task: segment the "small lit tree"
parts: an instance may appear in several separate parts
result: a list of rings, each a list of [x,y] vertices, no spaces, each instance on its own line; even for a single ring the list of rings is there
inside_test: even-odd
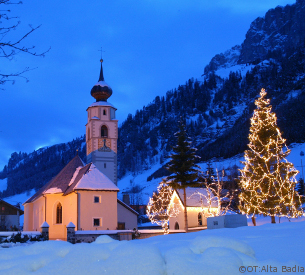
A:
[[[204,185],[206,186],[205,191],[206,189],[206,195],[200,192],[196,192],[191,196],[196,195],[197,195],[201,197],[201,198],[203,202],[203,198],[207,203],[208,209],[207,213],[211,216],[221,216],[226,214],[232,202],[233,196],[233,195],[236,190],[231,190],[231,192],[225,192],[224,187],[223,179],[224,175],[224,170],[222,170],[221,174],[222,174],[221,178],[220,178],[218,170],[216,168],[217,178],[216,180],[213,175],[209,181],[206,177],[204,180]],[[217,211],[212,211],[212,205],[216,205],[215,204],[217,205]],[[204,203],[203,206],[201,207],[204,207]]]
[[[224,185],[223,181],[224,175],[224,170],[221,171],[221,177],[220,179],[219,172],[216,168],[217,178],[216,180],[215,178],[210,186],[213,188],[218,207],[217,212],[217,216],[221,216],[226,214],[232,202],[234,192],[236,192],[236,190],[231,190],[231,192],[224,190]]]
[[[171,216],[172,217],[176,216],[179,212],[178,208],[174,205],[170,205],[173,193],[173,190],[170,186],[169,188],[168,184],[164,181],[159,184],[157,191],[158,192],[154,192],[152,197],[149,200],[149,202],[147,206],[147,215],[151,222],[156,224],[161,225],[164,231],[164,235],[169,233],[168,227],[168,223]]]
[[[239,208],[244,213],[251,217],[255,226],[255,215],[260,214],[271,217],[271,222],[275,224],[275,216],[297,217],[302,215],[301,202],[300,197],[295,190],[296,181],[295,177],[298,172],[294,167],[292,163],[288,162],[286,159],[290,152],[285,143],[285,139],[282,138],[281,133],[277,125],[277,119],[275,113],[271,112],[270,100],[265,98],[267,93],[262,89],[260,93],[260,97],[255,101],[256,108],[252,117],[249,138],[248,150],[246,150],[244,155],[245,159],[244,163],[244,168],[240,170],[241,174],[240,181],[241,192],[239,196],[240,200]]]

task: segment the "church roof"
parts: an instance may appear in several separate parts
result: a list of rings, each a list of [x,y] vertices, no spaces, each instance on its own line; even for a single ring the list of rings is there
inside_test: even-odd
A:
[[[64,194],[65,195],[75,190],[96,190],[115,191],[119,191],[119,188],[105,175],[101,172],[96,167],[93,163],[89,163],[91,164],[88,164],[84,167],[78,170],[76,170],[74,175],[75,179],[71,184]]]
[[[115,191],[119,191],[118,187],[108,178],[95,167],[92,163],[85,165],[79,156],[77,155],[60,171],[58,175],[51,180],[39,190],[31,197],[24,203],[29,203],[36,200],[45,194],[63,193],[63,195],[67,195],[75,190],[100,190]]]
[[[206,188],[199,188],[187,187],[186,190],[186,203],[187,207],[207,207],[208,205],[208,200],[207,202],[208,194]],[[179,197],[183,205],[184,205],[183,197],[184,197],[183,193],[183,189],[178,189],[180,190],[176,190]],[[217,203],[215,199],[213,199],[211,206],[212,207],[217,207]],[[212,199],[214,196],[212,193],[211,195]]]

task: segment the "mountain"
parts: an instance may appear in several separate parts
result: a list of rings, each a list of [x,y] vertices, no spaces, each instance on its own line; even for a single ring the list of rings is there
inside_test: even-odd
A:
[[[247,148],[250,120],[254,107],[254,101],[257,97],[261,88],[265,88],[274,110],[278,117],[278,124],[288,144],[295,142],[305,142],[305,112],[303,106],[305,99],[305,1],[298,0],[295,4],[269,10],[264,17],[259,17],[252,22],[243,43],[213,57],[208,65],[202,69],[202,76],[195,79],[190,79],[176,88],[167,92],[165,96],[156,96],[155,100],[133,114],[130,113],[119,129],[118,152],[118,173],[119,179],[130,173],[136,175],[153,167],[159,167],[147,179],[151,180],[166,175],[167,171],[159,165],[164,165],[171,150],[171,146],[175,144],[174,134],[177,130],[177,120],[185,119],[188,133],[198,151],[201,161],[205,161],[217,158],[227,158],[240,154]],[[8,177],[8,189],[1,195],[8,196],[32,188],[39,188],[60,170],[64,164],[75,155],[76,148],[80,148],[83,159],[85,155],[84,136],[67,144],[63,144],[41,149],[30,154],[20,153],[14,153],[5,169],[0,174],[0,179]]]
[[[164,163],[175,141],[173,135],[177,129],[177,121],[181,118],[186,120],[188,132],[203,161],[215,158],[227,158],[243,152],[246,148],[251,116],[254,108],[254,101],[262,87],[266,88],[269,97],[274,110],[278,116],[278,125],[283,132],[288,144],[294,142],[304,142],[305,133],[303,104],[305,97],[304,89],[305,39],[305,1],[298,1],[294,4],[269,10],[264,17],[260,17],[253,21],[241,46],[237,45],[223,53],[215,55],[208,65],[204,68],[202,77],[197,79],[191,79],[177,88],[167,92],[166,96],[156,97],[154,101],[127,118],[120,127],[119,138],[119,177],[123,176],[129,171],[136,174],[150,167],[157,162]],[[164,176],[167,170],[162,168],[151,175],[148,179]]]
[[[252,22],[249,29],[246,34],[246,37],[242,45],[238,45],[229,50],[224,53],[216,55],[205,69],[205,73],[206,73],[212,70],[216,70],[222,66],[228,66],[230,67],[239,64],[257,64],[261,61],[272,57],[272,53],[278,52],[282,54],[285,54],[292,48],[304,47],[305,39],[305,22],[304,18],[305,10],[304,0],[297,0],[294,5],[288,5],[284,7],[279,6],[274,9],[269,10],[264,17],[259,17]]]
[[[78,153],[82,159],[85,159],[86,151],[85,140],[85,136],[81,136],[83,137],[77,138],[70,142],[55,145],[48,147],[41,148],[29,154],[20,152],[18,153],[14,152],[11,156],[8,163],[0,174],[0,179],[7,178],[7,189],[0,193],[0,197],[6,197],[10,196],[34,189],[38,190],[60,172],[65,165]]]

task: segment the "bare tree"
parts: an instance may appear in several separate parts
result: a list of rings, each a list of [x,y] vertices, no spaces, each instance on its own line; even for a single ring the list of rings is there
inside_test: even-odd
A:
[[[34,45],[30,46],[25,46],[24,42],[34,31],[38,29],[41,25],[34,27],[30,25],[29,26],[30,29],[16,38],[11,39],[11,38],[20,25],[19,17],[11,15],[10,7],[14,5],[22,4],[22,1],[16,2],[9,0],[0,0],[0,57],[4,58],[8,60],[13,60],[14,56],[20,53],[24,53],[29,54],[35,56],[44,56],[51,48],[41,53],[36,52]],[[6,72],[1,69],[0,72],[0,86],[7,82],[14,83],[16,78],[22,78],[28,81],[28,78],[23,74],[33,69],[34,68],[24,67],[21,71],[15,72]]]

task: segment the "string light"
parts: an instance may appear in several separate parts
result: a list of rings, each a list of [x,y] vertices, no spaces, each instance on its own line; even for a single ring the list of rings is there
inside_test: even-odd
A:
[[[272,217],[272,222],[275,222],[275,216],[293,218],[303,215],[301,204],[301,198],[295,190],[296,181],[295,177],[298,173],[293,164],[287,161],[286,158],[290,152],[285,143],[286,141],[282,136],[277,124],[277,117],[271,110],[270,100],[265,98],[267,93],[265,89],[261,89],[260,96],[255,102],[256,108],[252,117],[249,138],[250,143],[248,144],[249,150],[246,150],[244,154],[245,159],[244,163],[244,168],[240,170],[241,174],[240,181],[241,192],[239,196],[240,202],[239,208],[244,213],[253,218],[258,214]]]
[[[147,215],[151,222],[160,225],[163,229],[165,234],[169,233],[168,223],[170,218],[178,215],[180,211],[178,206],[174,202],[173,189],[164,181],[159,184],[156,192],[154,192],[152,197],[149,200],[147,207]]]
[[[189,197],[190,198],[193,196],[197,195],[201,197],[201,201],[202,205],[201,207],[202,211],[200,212],[204,212],[208,214],[206,215],[213,216],[221,216],[226,214],[232,202],[234,196],[233,195],[236,190],[232,190],[232,192],[226,192],[225,196],[223,190],[223,184],[224,170],[222,170],[222,174],[221,179],[220,179],[218,170],[216,169],[217,179],[215,179],[212,175],[212,178],[211,176],[212,182],[208,184],[206,178],[205,181],[206,188],[203,190],[206,190],[206,196],[205,194],[200,192],[196,192]],[[207,203],[205,207],[203,203],[204,199]],[[215,203],[218,207],[214,207]],[[204,209],[207,209],[207,212],[204,211]]]

